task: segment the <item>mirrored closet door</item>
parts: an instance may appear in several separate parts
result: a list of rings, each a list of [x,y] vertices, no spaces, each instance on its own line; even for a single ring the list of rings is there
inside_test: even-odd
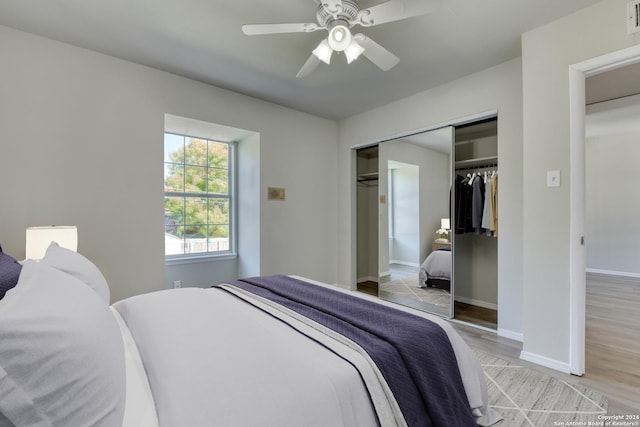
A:
[[[377,246],[378,250],[377,269],[379,273],[378,296],[383,299],[447,317],[453,317],[453,263],[452,254],[453,244],[450,238],[450,213],[452,209],[451,191],[453,176],[453,157],[454,127],[447,127],[379,143],[377,149],[378,164],[377,179],[377,210],[378,217]]]

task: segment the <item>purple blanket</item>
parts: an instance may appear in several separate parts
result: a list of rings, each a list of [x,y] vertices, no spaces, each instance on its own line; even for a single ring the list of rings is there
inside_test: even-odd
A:
[[[409,426],[434,426],[451,427],[476,426],[464,388],[453,349],[445,332],[436,324],[424,318],[340,292],[314,285],[286,276],[267,276],[244,279],[230,284],[280,304],[337,332],[355,342],[365,350],[376,364],[390,387]]]

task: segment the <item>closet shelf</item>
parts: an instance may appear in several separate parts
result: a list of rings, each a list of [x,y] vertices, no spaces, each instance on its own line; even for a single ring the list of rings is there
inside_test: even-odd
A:
[[[489,157],[484,157],[471,159],[467,160],[455,161],[455,165],[456,169],[461,168],[467,167],[482,166],[497,165],[498,161],[498,156],[487,156]]]
[[[369,173],[359,174],[357,179],[359,181],[357,182],[377,181],[379,177],[379,173],[377,172],[373,172]]]

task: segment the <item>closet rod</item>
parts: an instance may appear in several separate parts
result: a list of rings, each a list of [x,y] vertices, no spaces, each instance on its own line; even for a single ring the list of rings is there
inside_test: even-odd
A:
[[[497,163],[493,163],[491,164],[487,164],[471,166],[461,167],[456,167],[455,169],[456,171],[473,170],[484,169],[491,168],[495,168],[499,167]]]

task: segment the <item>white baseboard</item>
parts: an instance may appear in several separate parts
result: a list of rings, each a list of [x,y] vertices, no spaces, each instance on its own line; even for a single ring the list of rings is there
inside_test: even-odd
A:
[[[520,356],[521,359],[530,362],[552,369],[568,374],[572,373],[571,372],[570,366],[568,363],[562,362],[532,353],[524,351],[521,351]]]
[[[468,298],[459,296],[455,296],[455,301],[461,302],[467,304],[473,305],[489,309],[496,310],[497,310],[497,304]]]
[[[640,273],[619,271],[600,269],[595,269],[587,268],[585,272],[592,274],[606,275],[623,277],[632,278],[640,278]]]
[[[523,334],[509,330],[498,328],[497,332],[498,336],[504,337],[510,339],[521,342],[523,342]]]
[[[419,268],[420,266],[420,264],[419,263],[415,263],[403,261],[395,260],[391,260],[390,259],[389,264],[395,264],[402,265]]]
[[[358,283],[366,281],[378,282],[379,279],[377,277],[367,276],[368,277],[357,278],[357,280],[356,282]]]
[[[380,277],[383,277],[390,276],[391,272],[389,271],[384,271],[386,272],[381,272],[379,273]]]

